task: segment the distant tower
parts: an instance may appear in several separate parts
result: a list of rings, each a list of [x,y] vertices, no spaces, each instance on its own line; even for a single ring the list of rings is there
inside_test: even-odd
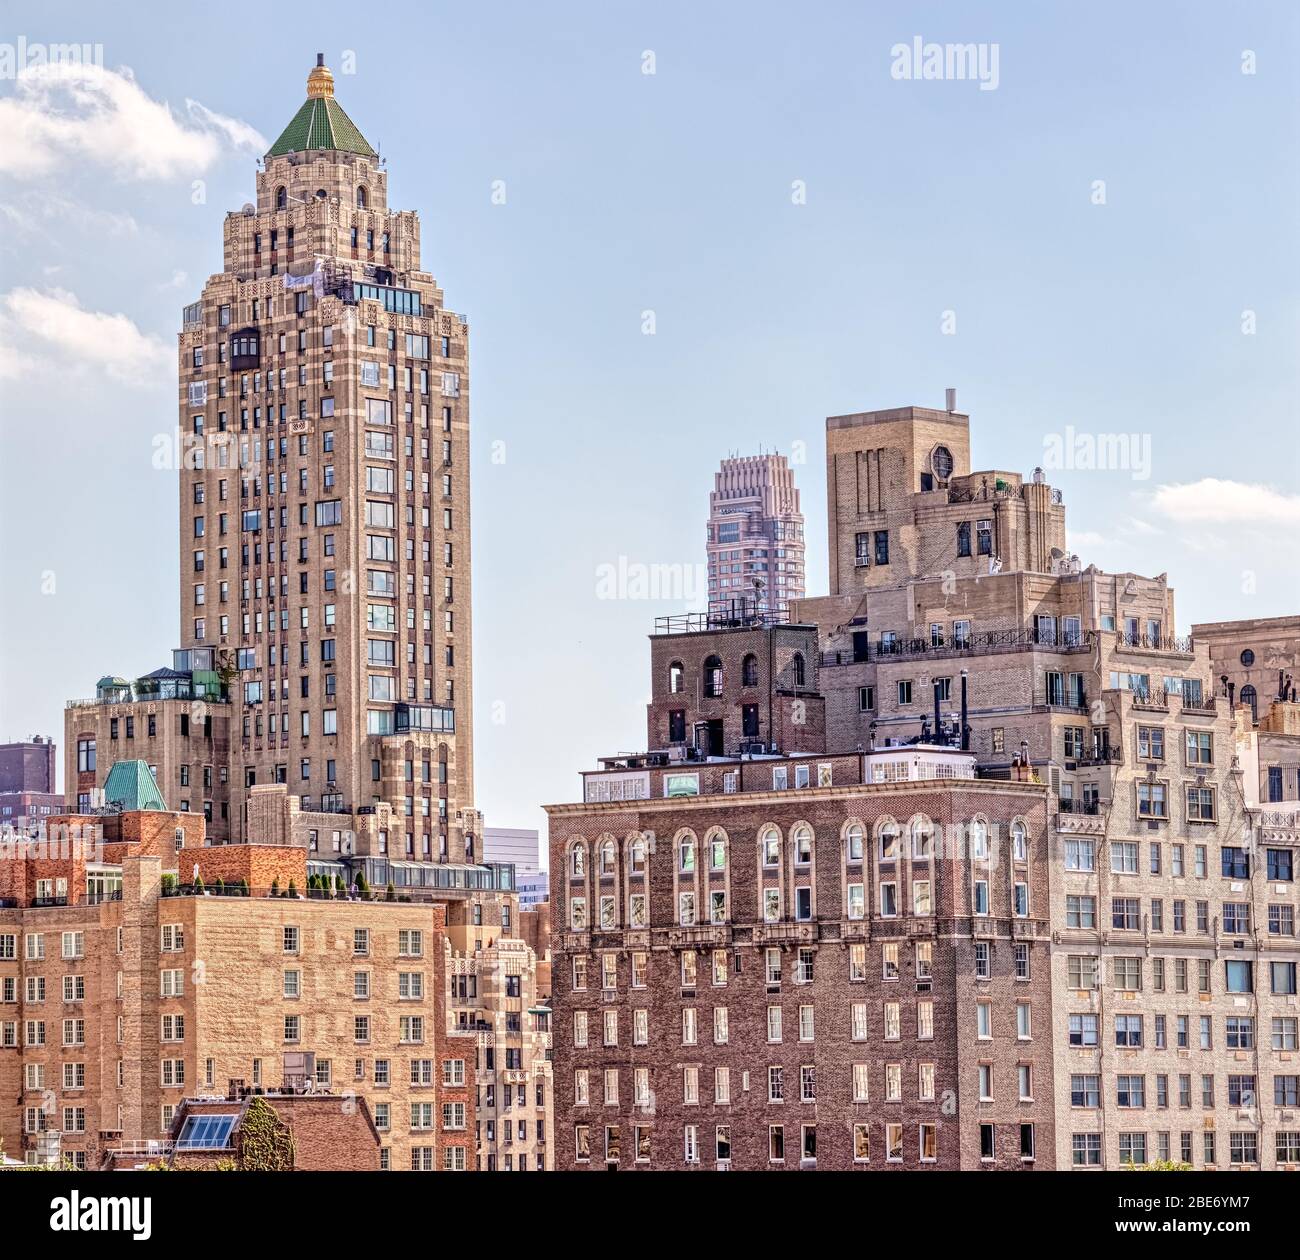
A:
[[[785,456],[772,454],[725,459],[715,477],[707,528],[709,612],[717,616],[744,616],[756,613],[785,616],[789,601],[805,596],[804,523],[793,473]]]

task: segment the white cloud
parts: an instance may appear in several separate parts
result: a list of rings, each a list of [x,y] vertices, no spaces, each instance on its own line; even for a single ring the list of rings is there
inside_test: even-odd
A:
[[[190,115],[201,127],[222,134],[231,147],[250,151],[259,156],[264,155],[270,146],[267,140],[252,126],[240,120],[223,115],[209,109],[201,103],[187,98],[186,105]]]
[[[33,370],[36,365],[31,356],[17,347],[12,345],[0,333],[0,379],[21,379]]]
[[[102,210],[47,192],[32,192],[14,201],[0,204],[0,218],[17,233],[42,236],[58,241],[63,225],[54,225],[53,220],[62,220],[80,234],[107,235],[117,237],[137,235],[141,229],[132,214]]]
[[[128,68],[119,72],[88,65],[58,64],[29,69],[18,75],[13,95],[0,100],[0,132],[6,139],[0,150],[0,172],[21,179],[41,178],[76,163],[110,168],[119,178],[151,180],[195,175],[208,169],[228,147],[264,153],[268,143],[248,124],[215,113],[195,101],[186,101],[188,118],[178,117],[166,102],[154,100],[139,87]]]
[[[1203,477],[1198,482],[1158,486],[1153,495],[1153,507],[1166,516],[1184,525],[1210,524],[1267,527],[1300,525],[1300,495],[1282,493],[1267,485]]]
[[[160,339],[144,333],[124,314],[86,311],[73,293],[56,289],[40,292],[27,288],[18,288],[0,298],[0,374],[12,376],[33,368],[62,373],[73,367],[100,369],[124,384],[140,386],[170,384],[175,372],[174,355]]]

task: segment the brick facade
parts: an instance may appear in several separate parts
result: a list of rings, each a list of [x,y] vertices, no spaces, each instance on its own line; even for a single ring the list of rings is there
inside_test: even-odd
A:
[[[1065,550],[1065,503],[1041,473],[971,470],[969,422],[950,399],[946,412],[910,407],[827,419],[830,595],[796,601],[784,627],[693,617],[665,618],[653,640],[647,752],[608,758],[582,776],[584,804],[551,807],[559,1166],[633,1165],[644,1137],[650,1167],[682,1167],[690,1125],[701,1164],[773,1166],[768,1125],[783,1124],[784,1167],[814,1124],[817,1167],[844,1167],[859,1106],[844,1096],[845,1064],[865,1063],[869,1167],[896,1166],[881,1156],[880,1125],[902,1123],[902,1166],[911,1166],[932,1105],[908,1093],[910,1075],[932,1056],[936,1078],[954,1082],[953,1107],[935,1120],[936,1163],[945,1167],[1022,1166],[1019,1124],[1031,1124],[1034,1167],[1110,1168],[1168,1158],[1201,1167],[1300,1167],[1300,1123],[1295,868],[1300,856],[1300,719],[1294,691],[1300,645],[1293,618],[1197,626],[1193,638],[1179,638],[1167,574],[1106,573]],[[935,822],[969,827],[981,791],[1032,794],[1022,813],[1031,853],[1024,886],[1031,912],[985,938],[985,918],[960,902],[974,877],[957,862],[935,871],[934,1041],[883,1046],[874,1023],[885,992],[906,990],[906,961],[932,925],[884,918],[868,877],[866,923],[845,918],[850,877],[835,858],[849,814],[874,827],[889,791],[916,792]],[[756,920],[752,856],[769,824],[784,847],[805,825],[813,834],[809,917],[781,928],[783,979],[759,995],[760,943],[779,926]],[[789,1006],[788,954],[809,949],[815,1039],[783,1062],[789,1037],[769,1045],[759,1019],[766,998]],[[805,658],[809,724],[794,734],[775,719],[788,692],[764,652],[778,642]],[[696,882],[695,923],[683,923],[676,846],[689,834],[704,853],[713,835],[724,838],[723,870]],[[724,1044],[680,1045],[683,1009],[728,1006],[731,1029]],[[719,950],[725,983],[682,994],[681,955]],[[842,1027],[856,991],[866,994],[867,1039],[860,1051]],[[865,975],[851,978],[838,955],[854,932],[873,953]],[[816,1103],[789,1106],[790,1071],[816,1069]],[[611,958],[608,991],[573,989],[575,966],[594,974]],[[900,944],[900,980],[881,981],[876,950]],[[769,718],[757,744],[739,740],[745,705]],[[786,1103],[766,1104],[766,1068],[783,1067]],[[649,1042],[629,1046],[627,1022],[649,1009]],[[953,782],[942,757],[966,757],[975,783]],[[893,1062],[902,1081],[902,1103],[880,1102]],[[630,845],[645,845],[646,874],[626,875]],[[920,778],[948,777],[934,789],[897,781],[913,761]],[[716,923],[704,916],[717,882],[728,892]],[[617,1045],[600,1045],[606,1011],[619,1017]],[[711,1073],[726,1068],[732,1101],[719,1103]],[[698,1068],[699,1103],[684,1102],[686,1069]],[[990,978],[976,978],[975,952],[988,943]],[[590,1041],[575,1047],[573,1018],[585,1012]],[[980,1001],[990,1001],[991,1038],[981,1036]],[[1022,999],[1030,1006],[1030,1036],[1016,1024]],[[1030,975],[1006,982],[1008,957]],[[628,987],[633,957],[646,985]],[[609,874],[592,874],[608,844]],[[605,1161],[606,1128],[620,1153]],[[615,1102],[601,1102],[606,1068]],[[730,1158],[717,1156],[722,1125]],[[590,1101],[576,1100],[582,1071]]]
[[[700,1164],[738,1168],[916,1168],[933,1156],[936,1167],[1027,1166],[1037,1152],[1050,1165],[1053,1142],[1051,1010],[1047,928],[1048,870],[1043,789],[1031,783],[935,782],[854,785],[550,809],[556,956],[554,978],[558,1167],[685,1167],[688,1126],[694,1126]],[[987,913],[973,915],[971,862],[963,851],[971,819],[983,820],[996,840],[987,869]],[[643,890],[649,901],[644,928],[629,925],[577,927],[593,900],[613,895],[621,906]],[[687,886],[710,911],[684,925],[679,898]],[[884,861],[881,836],[893,824],[899,829],[899,855]],[[926,858],[912,858],[912,825],[933,838]],[[1025,829],[1024,861],[1014,858],[1008,838],[1012,821]],[[993,1067],[994,1101],[980,1101],[980,1063]],[[863,858],[849,862],[849,828],[861,827]],[[990,1038],[975,1035],[978,1003],[988,1003]],[[617,1071],[617,1103],[604,1104],[605,1070]],[[616,1125],[619,1159],[605,1160],[605,1132]],[[769,1101],[770,1070],[779,1068],[784,1101]],[[1030,1067],[1031,1097],[1020,1101],[1018,1067]],[[981,1158],[980,1125],[993,1125],[989,1161]],[[716,1009],[726,1009],[726,1043],[715,1044]],[[682,842],[693,844],[694,874],[681,872]],[[988,947],[987,976],[976,976],[975,945]],[[642,875],[631,847],[637,836],[647,837]],[[615,1046],[603,1045],[607,1013],[616,1017]],[[894,914],[883,913],[881,884],[892,884]],[[782,1010],[779,1041],[768,1034],[772,1007]],[[918,975],[918,945],[929,948],[929,975]],[[1019,1005],[1028,1007],[1025,1039],[1016,1036]],[[695,1019],[696,1041],[684,1046],[684,1019]],[[808,1101],[802,1101],[804,1068],[816,1077]],[[810,861],[799,859],[798,836],[810,836]],[[763,858],[769,834],[780,856],[769,866]],[[767,889],[779,890],[779,912],[766,909]],[[713,923],[712,893],[724,893],[724,908]],[[730,1159],[719,1158],[719,1127],[726,1131]],[[575,1027],[586,1020],[587,1046],[575,1045]],[[773,1125],[781,1127],[782,1159],[773,1153]],[[638,1044],[637,1010],[645,1011],[645,1044]],[[1016,884],[1024,885],[1021,915],[1012,903]],[[888,1140],[901,1144],[899,1161],[888,1158]],[[697,969],[694,987],[683,979],[688,964]],[[811,906],[800,907],[798,889],[807,888]],[[917,1022],[920,1002],[932,1004],[923,1022]],[[586,899],[576,920],[574,898]],[[723,847],[714,870],[714,843]]]

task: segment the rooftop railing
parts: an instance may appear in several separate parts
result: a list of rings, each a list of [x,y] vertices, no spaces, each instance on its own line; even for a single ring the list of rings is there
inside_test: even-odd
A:
[[[656,617],[654,635],[665,635],[736,629],[766,629],[790,623],[787,608],[783,606],[773,610],[761,610],[750,612],[715,611],[675,614]]]
[[[902,638],[865,644],[855,647],[821,653],[821,665],[831,666],[924,656],[978,655],[993,651],[1039,647],[1058,652],[1072,652],[1086,650],[1091,647],[1092,631],[1077,635],[1067,635],[1059,630],[1054,633],[1034,628],[1016,628],[983,632],[959,637],[923,638]]]

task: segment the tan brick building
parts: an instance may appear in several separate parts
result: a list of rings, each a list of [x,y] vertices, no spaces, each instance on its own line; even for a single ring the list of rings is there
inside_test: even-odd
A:
[[[1212,673],[1232,701],[1247,711],[1254,733],[1248,739],[1258,771],[1258,798],[1269,810],[1289,812],[1300,809],[1300,617],[1282,617],[1211,623],[1192,627],[1195,638],[1209,647]]]
[[[978,790],[994,783],[1042,785],[1041,829],[1023,814],[1040,866],[1027,881],[1034,917],[1042,916],[1048,975],[1033,975],[1051,1039],[1034,1066],[1032,1103],[1049,1108],[1052,1137],[1035,1117],[1035,1165],[1087,1169],[1168,1158],[1202,1167],[1267,1168],[1300,1166],[1300,1134],[1295,863],[1300,853],[1300,711],[1294,700],[1297,619],[1215,624],[1179,638],[1167,575],[1106,574],[1065,551],[1065,504],[1042,474],[971,469],[969,422],[950,395],[946,411],[915,407],[834,417],[826,421],[831,594],[795,602],[787,625],[745,616],[666,619],[653,638],[647,753],[608,759],[583,776],[583,805],[551,808],[560,1135],[562,1167],[601,1160],[602,1114],[572,1102],[566,1018],[586,1000],[563,991],[576,957],[607,951],[612,980],[630,957],[655,943],[684,946],[684,931],[669,932],[673,883],[662,885],[647,922],[644,896],[623,886],[624,845],[642,846],[644,864],[666,836],[719,834],[749,862],[771,826],[780,846],[801,825],[815,854],[838,853],[845,816],[765,818],[751,801],[809,798],[848,781],[871,795],[903,772],[968,755]],[[564,865],[570,844],[603,852],[612,839],[609,894]],[[753,909],[726,896],[724,916],[698,931],[728,949]],[[675,1022],[679,997],[671,983],[609,1002],[651,1002],[651,1022]],[[703,1066],[752,1074],[755,1044],[727,1042]],[[655,1108],[612,1121],[621,1151],[649,1136]],[[816,958],[815,978],[833,1004],[851,1002],[851,981]],[[950,1064],[960,1079],[991,1048],[993,1080],[1004,1081],[1008,1044],[994,1043]],[[956,784],[944,821],[970,828],[974,808]],[[968,1106],[955,1145],[961,1167],[981,1133]],[[822,924],[823,908],[803,930],[809,950],[844,928]],[[889,1067],[891,1049],[868,1045],[863,1072]],[[750,1131],[739,1166],[763,1164],[758,1135]],[[589,1054],[601,1072],[638,1051]],[[939,886],[965,888],[970,873],[957,868]],[[800,689],[791,689],[794,651],[802,658]],[[837,1136],[848,1112],[833,1108]],[[832,886],[817,904],[848,893]]]
[[[215,666],[214,648],[173,652],[173,665],[133,681],[111,676],[100,679],[95,697],[68,700],[65,710],[65,791],[68,807],[86,812],[103,803],[102,793],[109,771],[118,761],[138,759],[147,762],[168,807],[179,811],[202,813],[210,841],[221,844],[245,833],[232,824],[230,809],[230,727],[232,707]]]
[[[93,700],[68,706],[68,799],[86,809],[99,786],[94,761],[136,755],[150,761],[169,806],[206,812],[216,840],[249,839],[244,807],[252,786],[284,783],[308,811],[356,815],[388,802],[405,820],[391,837],[394,856],[415,861],[473,863],[481,859],[480,820],[473,807],[468,325],[444,305],[442,292],[421,261],[419,217],[388,204],[388,169],[335,99],[333,76],[318,58],[304,102],[257,170],[255,199],[224,219],[223,268],[184,311],[178,346],[178,467],[181,649],[174,667],[135,681],[103,679]],[[114,730],[119,741],[142,741],[107,755]]]
[[[248,1088],[349,1092],[365,1099],[380,1141],[380,1167],[399,1169],[474,1169],[474,1038],[447,1030],[446,906],[438,902],[305,898],[306,854],[295,846],[203,846],[202,821],[190,814],[151,812],[53,820],[51,842],[70,826],[87,842],[83,850],[21,854],[0,865],[8,880],[0,891],[0,1085],[9,1104],[0,1109],[0,1138],[8,1152],[37,1152],[42,1131],[60,1129],[63,1152],[79,1164],[97,1168],[108,1150],[164,1140],[184,1099]],[[248,895],[215,895],[219,881],[248,883]],[[196,866],[207,891],[191,883]],[[299,899],[283,897],[293,882]]]
[[[447,947],[451,1030],[471,1039],[475,1049],[474,1072],[476,1132],[479,1166],[483,1171],[546,1171],[554,1168],[553,1103],[549,987],[541,989],[539,979],[549,979],[549,970],[525,941],[502,936],[487,947],[466,952]]]

